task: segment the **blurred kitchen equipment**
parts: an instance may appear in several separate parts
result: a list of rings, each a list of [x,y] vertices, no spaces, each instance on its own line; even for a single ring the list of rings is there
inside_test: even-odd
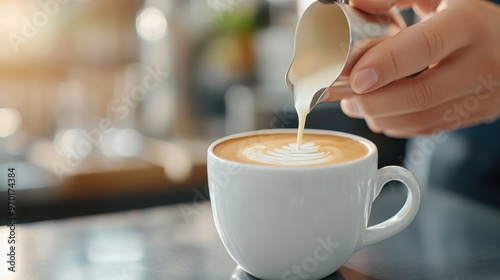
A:
[[[299,20],[296,31],[294,56],[286,76],[286,85],[294,98],[294,85],[299,79],[316,74],[340,63],[342,67],[339,73],[332,72],[327,78],[316,81],[314,86],[317,90],[310,105],[311,109],[326,98],[326,87],[344,87],[349,86],[349,75],[354,63],[368,48],[384,38],[395,34],[406,26],[403,20],[398,14],[391,12],[383,14],[372,15],[352,7],[344,0],[320,0],[312,3],[304,12]]]
[[[270,115],[287,100],[287,90],[280,77],[287,69],[288,59],[292,54],[294,28],[297,18],[293,2],[283,1],[197,1],[176,0],[170,1],[146,0],[143,7],[136,15],[136,27],[140,40],[141,64],[145,67],[157,67],[168,75],[157,88],[150,89],[141,105],[140,115],[142,132],[147,135],[159,139],[180,138],[217,138],[229,131],[268,128]],[[234,91],[234,85],[240,85],[250,91]],[[240,96],[245,100],[254,100],[249,103],[241,104]],[[248,113],[248,117],[241,116]]]

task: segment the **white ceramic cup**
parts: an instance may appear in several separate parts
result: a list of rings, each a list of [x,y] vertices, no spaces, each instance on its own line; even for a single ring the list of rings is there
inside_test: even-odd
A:
[[[208,149],[208,176],[212,210],[217,230],[225,247],[234,260],[247,272],[253,276],[262,279],[320,279],[331,274],[341,267],[353,253],[365,247],[395,235],[408,226],[414,218],[418,210],[420,202],[420,194],[418,182],[408,170],[397,166],[389,166],[377,170],[377,147],[371,142],[361,137],[340,132],[317,130],[305,130],[310,133],[344,136],[365,143],[369,150],[367,155],[359,159],[343,163],[322,166],[300,167],[267,166],[242,163],[223,159],[214,154],[214,147],[227,140],[251,135],[261,135],[262,139],[268,139],[274,134],[296,132],[296,130],[279,130],[273,129],[236,134],[215,141]],[[408,188],[406,204],[392,217],[381,223],[367,227],[372,204],[386,182],[393,180],[402,182]]]

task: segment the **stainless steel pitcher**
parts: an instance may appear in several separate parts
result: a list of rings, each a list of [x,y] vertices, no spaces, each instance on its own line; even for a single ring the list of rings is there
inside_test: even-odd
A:
[[[320,0],[312,3],[304,12],[299,20],[296,30],[294,56],[286,75],[286,84],[293,97],[294,84],[297,80],[325,69],[334,64],[342,63],[342,69],[340,73],[332,73],[331,78],[320,82],[316,85],[317,90],[310,105],[310,109],[327,98],[326,88],[339,86],[344,87],[349,85],[349,76],[354,63],[372,46],[384,39],[395,34],[405,27],[405,22],[400,15],[392,11],[379,14],[370,14],[350,6],[347,1]]]

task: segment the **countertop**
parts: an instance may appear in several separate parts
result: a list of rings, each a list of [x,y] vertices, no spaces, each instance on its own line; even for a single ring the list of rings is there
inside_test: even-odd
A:
[[[239,269],[224,248],[217,234],[212,218],[210,203],[200,200],[205,194],[199,191],[193,191],[193,202],[138,210],[16,225],[15,233],[16,243],[16,272],[8,271],[6,261],[7,237],[10,231],[7,226],[0,226],[0,279],[9,280],[19,279],[54,280],[114,280],[221,279],[254,279]],[[448,192],[430,189],[423,192],[422,202],[418,215],[409,227],[399,234],[393,237],[355,253],[341,269],[326,279],[426,279],[449,280],[474,279],[500,279],[500,211]],[[375,202],[370,223],[374,223],[390,216],[401,206],[405,195],[401,187],[387,186]]]

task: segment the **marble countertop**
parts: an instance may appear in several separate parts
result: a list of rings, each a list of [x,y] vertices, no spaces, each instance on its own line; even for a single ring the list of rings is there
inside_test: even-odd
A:
[[[224,248],[217,234],[212,218],[210,203],[198,201],[197,194],[193,192],[193,202],[131,211],[22,224],[16,225],[15,233],[16,243],[16,272],[7,271],[9,265],[6,261],[7,238],[10,230],[7,226],[0,226],[0,279],[7,280],[21,279],[52,280],[101,280],[212,279],[255,279],[240,270]],[[398,235],[355,253],[341,269],[326,279],[426,279],[449,280],[474,279],[500,279],[500,211],[450,193],[431,189],[424,192],[419,214],[410,226]],[[374,204],[370,223],[375,223],[392,215],[402,205],[405,195],[402,189],[390,186],[385,188]]]

